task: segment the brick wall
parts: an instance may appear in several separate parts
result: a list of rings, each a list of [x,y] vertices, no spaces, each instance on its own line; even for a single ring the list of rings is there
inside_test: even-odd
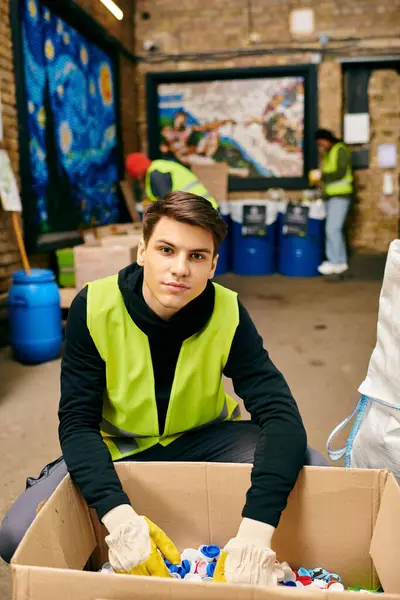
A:
[[[0,71],[1,95],[3,107],[4,141],[3,147],[7,150],[15,173],[19,181],[18,123],[16,105],[12,47],[9,11],[9,0],[0,0]],[[6,313],[7,295],[13,271],[21,267],[17,248],[9,216],[0,207],[0,347],[6,339]],[[124,13],[123,21],[117,21],[105,7],[97,0],[79,0],[75,3],[85,10],[131,51],[133,51],[134,35],[133,2],[129,0],[117,0]],[[135,68],[128,59],[121,57],[121,69],[122,125],[123,143],[126,151],[132,151],[136,146],[135,95],[134,83],[135,79]],[[48,259],[42,255],[30,257],[33,266],[47,266]]]
[[[301,48],[318,49],[319,43],[310,38],[302,43],[291,36],[289,28],[289,14],[291,10],[304,7],[314,9],[316,30],[317,34],[327,33],[333,38],[361,37],[360,42],[335,40],[330,43],[331,56],[318,66],[318,83],[319,101],[318,110],[319,126],[331,129],[338,135],[342,134],[343,91],[341,66],[334,57],[341,53],[348,56],[400,53],[400,0],[360,0],[350,3],[346,0],[253,0],[250,22],[246,11],[247,0],[215,0],[209,3],[202,0],[181,0],[178,11],[175,0],[137,0],[135,21],[136,27],[136,52],[144,55],[143,40],[150,39],[156,41],[163,52],[180,54],[188,52],[211,52],[226,49],[249,48],[248,38],[251,31],[259,33],[261,40],[257,47],[283,47],[298,48],[298,54],[285,53],[252,57],[238,57],[221,61],[168,61],[156,65],[143,62],[138,66],[139,119],[138,126],[142,148],[146,151],[145,74],[151,71],[164,71],[297,64],[311,62],[312,52],[302,52]],[[368,209],[369,198],[377,196],[369,190],[380,188],[382,175],[372,162],[370,170],[356,173],[358,188],[364,188],[359,195],[356,219],[352,222],[351,235],[352,244],[368,251],[386,251],[388,239],[396,237],[395,218],[382,220],[378,217],[379,209]],[[373,107],[378,103],[371,97],[371,109],[374,127],[378,127],[384,115]],[[265,197],[264,192],[246,192],[246,197]],[[400,131],[393,126],[392,136],[398,143]],[[389,101],[388,113],[394,112],[393,99]],[[244,197],[242,192],[230,194],[232,198]],[[376,153],[376,147],[372,144],[371,153]],[[150,18],[143,18],[144,13],[150,13]]]
[[[0,0],[0,70],[1,96],[3,107],[4,142],[1,146],[7,150],[15,173],[18,177],[19,166],[18,139],[18,129],[15,93],[15,83],[13,69],[11,34],[9,27],[9,0]],[[7,298],[7,291],[9,287],[12,272],[20,266],[19,257],[9,215],[0,208],[0,346],[6,337],[6,327],[5,322]]]
[[[393,70],[374,71],[369,84],[369,96],[371,127],[370,160],[370,170],[356,172],[357,200],[354,210],[354,217],[352,223],[352,238],[355,247],[363,249],[373,249],[381,252],[387,249],[391,241],[398,236],[398,216],[400,167],[398,162],[396,169],[384,170],[378,166],[378,145],[386,143],[392,143],[399,144],[400,136],[400,76]],[[384,173],[391,175],[393,179],[393,194],[385,196],[382,192]]]

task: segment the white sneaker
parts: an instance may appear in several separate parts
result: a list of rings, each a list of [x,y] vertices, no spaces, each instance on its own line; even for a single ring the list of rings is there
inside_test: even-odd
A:
[[[340,264],[335,264],[333,265],[334,269],[334,274],[340,275],[341,274],[348,270],[348,265],[347,263],[344,263]]]
[[[325,262],[321,264],[318,268],[319,273],[325,276],[332,275],[339,275],[343,273],[348,270],[348,264],[345,263],[341,264],[333,264],[329,262],[325,261]]]
[[[322,263],[318,268],[319,273],[323,275],[331,275],[335,273],[335,269],[334,271],[335,265],[327,261],[326,261]]]

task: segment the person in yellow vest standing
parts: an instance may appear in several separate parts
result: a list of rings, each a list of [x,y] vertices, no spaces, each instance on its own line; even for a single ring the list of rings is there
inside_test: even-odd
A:
[[[27,488],[7,513],[0,530],[0,555],[8,561],[36,513],[37,506],[51,494],[68,471],[89,506],[95,510],[108,531],[109,560],[115,572],[170,577],[161,555],[174,564],[180,562],[180,555],[173,542],[147,517],[136,513],[134,493],[130,499],[124,491],[113,463],[120,460],[254,463],[250,487],[236,536],[227,542],[216,569],[215,580],[273,586],[277,584],[275,554],[271,548],[271,539],[303,464],[325,465],[323,457],[307,447],[305,431],[297,405],[283,376],[272,362],[248,313],[234,292],[212,282],[218,258],[218,249],[227,231],[227,225],[208,200],[188,192],[173,192],[151,205],[144,215],[143,236],[138,249],[137,263],[128,266],[115,275],[88,283],[75,298],[69,311],[61,373],[61,396],[59,410],[59,435],[63,457],[45,467],[38,479],[28,478]],[[239,403],[224,391],[223,375],[232,379],[235,391],[243,400],[252,420],[240,421]]]
[[[126,157],[125,165],[127,174],[134,179],[138,180],[147,198],[153,202],[162,198],[170,192],[175,191],[190,192],[205,198],[217,209],[218,205],[216,201],[206,188],[191,170],[176,162],[168,160],[159,159],[152,161],[142,153],[131,153]]]
[[[351,204],[353,193],[353,176],[350,149],[327,129],[318,129],[315,138],[319,149],[323,156],[322,161],[322,171],[311,171],[310,176],[310,182],[316,184],[321,183],[327,203],[326,232],[326,261],[319,266],[319,272],[323,275],[343,275],[348,269],[347,253],[344,232],[344,224]]]

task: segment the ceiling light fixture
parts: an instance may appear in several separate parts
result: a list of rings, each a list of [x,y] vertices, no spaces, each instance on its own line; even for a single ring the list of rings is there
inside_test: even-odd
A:
[[[124,15],[122,10],[112,1],[114,0],[100,0],[105,7],[111,12],[116,19],[121,20],[122,20]]]

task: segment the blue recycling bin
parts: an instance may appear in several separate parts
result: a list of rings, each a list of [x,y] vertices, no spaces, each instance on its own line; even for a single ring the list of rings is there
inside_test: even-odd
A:
[[[62,343],[62,323],[59,291],[52,271],[44,269],[32,269],[29,276],[22,270],[13,273],[13,282],[10,289],[8,302],[10,330],[10,341],[15,357],[23,363],[43,363],[57,358],[60,354]]]
[[[232,234],[231,219],[228,202],[220,202],[220,212],[222,217],[227,224],[228,228],[228,232],[225,238],[219,248],[218,252],[219,256],[215,276],[219,276],[223,275],[227,273],[231,270],[231,236]]]
[[[313,277],[319,275],[318,266],[323,262],[324,254],[325,222],[325,209],[323,204],[311,203],[309,206],[309,214],[307,231],[307,235],[303,236],[290,234],[284,235],[284,227],[286,207],[278,216],[279,230],[278,236],[279,240],[279,249],[278,270],[281,275],[292,277]]]
[[[252,275],[252,276],[273,274],[276,270],[277,203],[275,201],[261,200],[245,200],[241,201],[232,201],[231,206],[232,230],[232,251],[233,273],[240,275]],[[264,229],[264,235],[245,235],[243,229],[244,206],[258,206],[265,207],[266,211],[266,221]]]

